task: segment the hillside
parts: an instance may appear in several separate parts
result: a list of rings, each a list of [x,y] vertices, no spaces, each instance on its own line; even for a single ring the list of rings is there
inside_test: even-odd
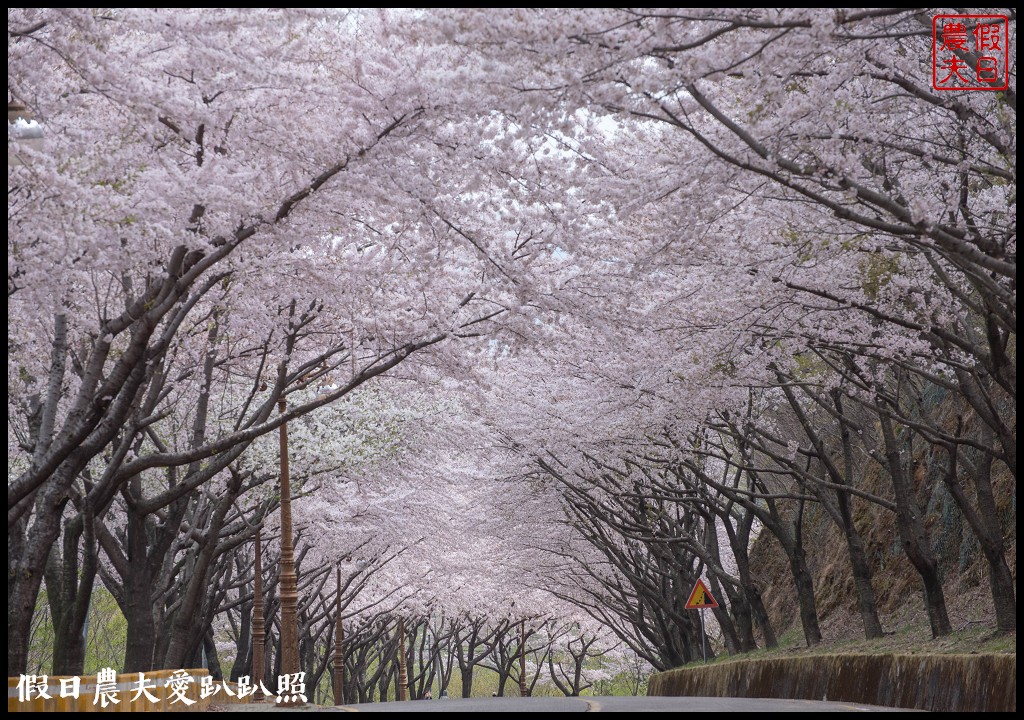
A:
[[[936,639],[931,638],[919,577],[901,549],[893,512],[858,499],[854,503],[855,521],[867,544],[885,637],[871,642],[864,639],[847,552],[842,533],[818,505],[807,506],[803,530],[809,566],[812,572],[824,643],[813,649],[806,648],[800,628],[789,567],[777,541],[768,533],[762,533],[751,550],[751,561],[764,590],[763,596],[781,641],[777,652],[793,653],[876,652],[938,652],[942,653],[1015,652],[1015,633],[997,634],[986,563],[975,539],[940,478],[940,459],[928,450],[915,451],[915,479],[920,505],[926,509],[926,523],[940,568],[953,634]],[[1007,560],[1016,581],[1016,484],[1001,465],[995,480],[999,514],[1008,546]],[[886,495],[884,475],[876,464],[864,468],[864,486],[870,491]]]

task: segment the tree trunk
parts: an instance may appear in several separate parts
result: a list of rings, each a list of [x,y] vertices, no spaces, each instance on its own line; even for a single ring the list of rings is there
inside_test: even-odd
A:
[[[989,566],[989,579],[998,630],[1002,632],[1016,632],[1016,618],[1015,585],[1006,560],[1004,541],[993,490],[991,474],[993,463],[992,455],[984,454],[971,467],[978,506],[976,510],[967,497],[959,479],[957,446],[952,445],[946,447],[950,457],[948,470],[943,475],[944,481],[977,540]],[[985,441],[993,439],[986,436]]]
[[[26,542],[24,537],[16,537],[13,545],[21,550],[17,558],[9,562],[8,597],[8,677],[26,673],[31,632],[31,624],[50,549],[59,537],[60,529],[60,515],[68,496],[60,488],[60,483],[48,483],[39,489],[36,501],[36,510],[31,527],[31,542]],[[19,533],[23,527],[15,527],[15,534]]]
[[[774,648],[778,646],[777,638],[761,596],[760,592],[751,572],[749,556],[750,536],[754,518],[753,513],[747,512],[737,524],[734,535],[730,532],[730,543],[736,564],[739,578],[753,617],[761,629],[766,648]]]
[[[124,673],[148,672],[156,669],[154,663],[157,641],[157,627],[152,596],[154,579],[147,568],[133,567],[124,581],[123,603],[122,608],[127,627],[126,650],[124,669]]]
[[[95,577],[98,569],[97,550],[91,512],[83,511],[64,524],[63,553],[58,551],[58,544],[54,545],[46,566],[47,598],[50,606],[54,637],[52,672],[56,675],[84,675],[86,643],[83,633],[86,624]],[[84,534],[84,546],[81,551],[82,565],[79,570],[79,540]]]
[[[807,567],[805,552],[802,543],[802,524],[805,501],[801,500],[791,533],[776,515],[774,525],[770,528],[779,540],[787,556],[795,586],[801,621],[806,643],[810,647],[820,643],[822,638],[818,621],[812,576]]]
[[[795,583],[802,626],[807,644],[810,647],[820,643],[822,638],[817,616],[812,577],[807,568],[804,550],[801,545],[796,545],[787,551],[792,575]]]
[[[379,692],[379,702],[387,702],[389,697],[389,691],[390,683],[393,673],[391,672],[384,672],[381,676],[378,686]]]
[[[197,614],[203,599],[209,569],[217,550],[219,535],[227,512],[231,508],[241,489],[242,479],[241,475],[233,473],[227,484],[226,493],[218,502],[212,514],[209,527],[204,538],[204,543],[199,553],[190,579],[172,624],[170,639],[165,659],[165,663],[168,668],[179,668],[184,660],[188,652],[197,645],[200,638],[196,637],[196,629],[204,634],[205,628],[196,628]]]
[[[877,600],[873,587],[872,574],[863,539],[855,529],[851,518],[848,528],[844,528],[846,537],[852,573],[858,598],[858,605],[866,639],[875,639],[880,638],[884,635],[877,609]]]
[[[896,504],[897,527],[906,555],[921,577],[925,595],[926,608],[933,637],[938,637],[950,634],[951,628],[944,599],[944,594],[938,568],[914,493],[912,482],[900,457],[900,451],[889,415],[880,411],[879,417],[885,448],[886,463],[893,485]]]
[[[206,666],[211,677],[218,682],[223,680],[223,674],[216,645],[214,641],[212,627],[208,627],[206,633],[203,638],[203,647],[206,657]]]
[[[846,538],[852,573],[858,597],[858,604],[866,639],[876,639],[884,636],[877,610],[877,599],[873,588],[871,568],[863,539],[857,530],[851,505],[852,499],[849,492],[836,490],[836,499],[840,525]],[[827,463],[834,481],[842,485],[853,483],[854,465],[850,428],[843,410],[842,395],[838,388],[832,391],[833,404],[839,416],[844,473],[838,473],[831,462]]]
[[[253,642],[251,617],[253,604],[250,602],[240,604],[239,622],[235,657],[229,678],[231,682],[236,682],[240,676],[252,676],[252,646]]]

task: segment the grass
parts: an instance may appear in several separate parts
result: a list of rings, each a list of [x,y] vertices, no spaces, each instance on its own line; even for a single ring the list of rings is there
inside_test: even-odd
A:
[[[927,622],[911,621],[897,627],[880,639],[868,640],[862,637],[836,637],[829,640],[827,632],[824,641],[809,649],[804,642],[803,633],[799,627],[790,628],[780,637],[778,647],[770,650],[761,648],[751,652],[730,656],[723,653],[708,663],[712,664],[771,657],[793,657],[846,654],[974,654],[982,653],[1016,654],[1016,633],[998,633],[990,623],[971,622],[943,637],[932,639]],[[698,661],[685,666],[694,667],[704,664]]]

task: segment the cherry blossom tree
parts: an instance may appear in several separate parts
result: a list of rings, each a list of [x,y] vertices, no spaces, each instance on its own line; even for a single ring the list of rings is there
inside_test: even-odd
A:
[[[389,697],[403,666],[416,694],[459,669],[466,697],[478,666],[493,666],[504,684],[529,648],[533,685],[545,665],[568,695],[584,689],[590,646],[609,650],[608,631],[659,670],[691,660],[702,637],[680,605],[696,577],[705,576],[722,603],[715,616],[729,653],[776,641],[748,555],[755,535],[778,541],[789,563],[807,643],[821,639],[803,535],[806,510],[819,505],[843,538],[866,637],[881,635],[870,557],[855,519],[859,510],[892,513],[904,553],[920,577],[934,636],[951,630],[925,513],[929,493],[942,486],[970,529],[987,564],[998,628],[1015,630],[1015,595],[1002,488],[1015,482],[1015,15],[1011,20],[1008,91],[943,92],[930,88],[931,14],[920,10],[463,9],[442,11],[16,9],[9,11],[9,103],[23,103],[38,121],[43,143],[24,143],[9,129],[9,674],[25,670],[29,626],[44,575],[55,629],[54,663],[73,673],[85,650],[75,645],[96,575],[113,592],[130,624],[126,666],[133,670],[186,662],[230,625],[241,667],[252,664],[244,615],[253,595],[249,542],[258,527],[274,533],[275,429],[288,422],[299,483],[302,667],[322,680],[340,595],[346,631],[346,696]],[[344,587],[331,587],[338,562],[350,569]],[[272,571],[264,590],[275,631]]]
[[[1015,600],[1001,556],[1005,545],[990,468],[1001,465],[1015,477],[1013,343],[1015,336],[1015,93],[940,93],[929,88],[930,16],[922,11],[649,11],[623,10],[507,11],[482,24],[463,14],[438,20],[452,41],[498,64],[496,81],[515,91],[520,122],[548,123],[572,152],[601,170],[595,183],[615,207],[615,230],[625,242],[602,255],[563,296],[565,346],[545,351],[551,364],[536,373],[560,405],[545,418],[573,419],[563,441],[593,447],[596,439],[641,446],[664,427],[683,438],[708,409],[740,414],[738,388],[793,382],[793,363],[813,351],[835,372],[795,386],[870,407],[886,441],[886,462],[902,542],[925,584],[934,634],[950,631],[917,500],[907,492],[909,472],[902,446],[910,434],[943,448],[954,468],[961,449],[986,456],[966,471],[979,504],[974,507],[953,471],[946,472],[989,562],[994,603],[1002,630],[1015,627]],[[941,421],[934,409],[909,401],[925,386],[949,391],[983,429],[975,435]],[[583,385],[565,395],[566,379],[546,380],[554,368],[568,368]],[[542,439],[516,441],[527,448],[555,444],[549,432]],[[870,607],[868,575],[861,571],[862,602]],[[827,466],[830,458],[819,440],[813,458]],[[581,261],[587,250],[566,240]],[[651,329],[669,337],[660,344]]]
[[[9,483],[13,631],[9,661],[12,668],[24,666],[25,631],[49,548],[60,532],[60,515],[74,487],[89,515],[101,514],[122,485],[157,468],[167,468],[168,488],[158,502],[180,498],[230,465],[252,441],[290,420],[335,401],[424,348],[493,330],[493,320],[519,305],[499,296],[499,286],[521,295],[528,281],[516,267],[528,242],[533,259],[544,253],[539,232],[521,236],[530,214],[511,220],[483,190],[487,183],[510,184],[483,158],[470,176],[452,148],[454,121],[479,134],[492,122],[468,106],[453,118],[462,90],[442,82],[457,60],[450,52],[412,45],[387,14],[186,12],[167,17],[159,11],[68,10],[23,10],[10,17],[9,93],[29,107],[45,128],[46,145],[9,169],[9,305],[20,329],[12,346],[12,431],[18,440],[17,475]],[[275,414],[279,399],[344,372],[332,389]],[[183,399],[196,407],[170,443],[169,407]],[[96,459],[98,478],[81,490],[82,475]],[[457,145],[474,160],[478,145],[464,137]],[[212,406],[220,412],[216,429],[208,426]],[[144,503],[144,513],[159,509],[157,499]],[[514,234],[495,233],[494,220]]]

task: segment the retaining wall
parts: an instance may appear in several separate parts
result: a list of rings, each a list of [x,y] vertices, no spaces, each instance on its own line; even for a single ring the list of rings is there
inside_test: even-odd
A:
[[[650,679],[648,695],[668,696],[754,697],[826,700],[938,711],[1016,711],[1016,655],[977,654],[973,655],[830,655],[793,658],[768,658],[717,663],[709,666],[683,668],[656,674]]]

